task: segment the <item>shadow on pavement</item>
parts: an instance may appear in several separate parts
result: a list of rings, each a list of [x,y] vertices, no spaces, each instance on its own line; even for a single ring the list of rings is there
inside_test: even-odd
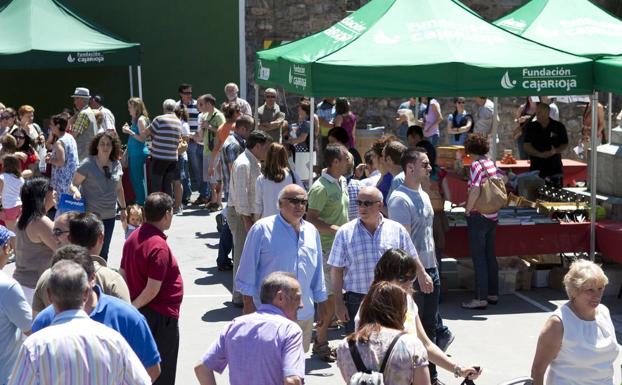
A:
[[[332,373],[322,372],[314,373],[314,371],[330,369],[335,364],[331,364],[323,361],[312,356],[312,357],[306,359],[305,364],[305,373],[306,375],[322,377],[330,377],[334,375]]]
[[[203,217],[212,215],[210,214],[212,213],[208,210],[203,208],[199,208],[195,206],[195,208],[190,208],[192,209],[185,208],[183,214],[183,216],[199,216]]]
[[[202,321],[207,322],[227,322],[232,320],[236,317],[242,315],[242,309],[234,306],[231,301],[223,303],[224,307],[209,310],[201,317]]]
[[[231,271],[219,271],[217,267],[213,266],[208,268],[197,268],[197,270],[206,272],[208,275],[204,277],[195,279],[194,283],[198,285],[215,285],[219,284],[225,286],[228,291],[232,292],[233,279]]]
[[[203,233],[199,232],[195,232],[195,237],[199,239],[212,238],[220,238],[220,233],[216,231],[214,232]]]

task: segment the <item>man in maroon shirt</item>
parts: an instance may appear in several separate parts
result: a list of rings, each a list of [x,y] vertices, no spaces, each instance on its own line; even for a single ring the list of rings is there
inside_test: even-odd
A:
[[[178,264],[167,243],[164,231],[170,229],[173,213],[173,199],[165,193],[158,192],[148,195],[145,204],[145,223],[131,234],[124,245],[121,263],[121,272],[127,282],[132,303],[146,318],[157,345],[161,358],[161,374],[154,383],[158,385],[174,385],[179,344],[179,332],[178,323],[180,306],[183,298],[183,283]]]

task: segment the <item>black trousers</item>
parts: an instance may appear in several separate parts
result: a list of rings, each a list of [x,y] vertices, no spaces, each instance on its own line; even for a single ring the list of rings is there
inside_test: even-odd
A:
[[[163,315],[147,307],[143,307],[139,310],[145,317],[155,340],[161,359],[160,365],[161,369],[161,374],[152,385],[175,385],[176,370],[179,346],[179,336],[178,319]]]
[[[151,188],[150,193],[155,192],[163,192],[172,197],[173,195],[173,181],[177,179],[176,176],[178,176],[177,161],[165,160],[153,158],[151,160]]]

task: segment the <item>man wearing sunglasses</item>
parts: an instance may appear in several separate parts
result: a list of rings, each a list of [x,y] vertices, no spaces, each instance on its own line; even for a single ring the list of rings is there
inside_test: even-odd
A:
[[[337,231],[328,261],[331,269],[336,315],[341,321],[346,322],[346,335],[354,332],[354,319],[360,305],[374,277],[374,271],[376,264],[385,251],[394,248],[399,248],[404,250],[414,258],[417,264],[418,281],[426,283],[423,290],[432,291],[432,283],[418,257],[417,252],[409,234],[403,226],[397,222],[384,217],[381,212],[383,205],[382,193],[375,187],[364,187],[360,191],[356,200],[359,212],[359,218],[353,220],[340,227]],[[344,289],[346,294],[341,295]]]
[[[251,228],[247,236],[236,279],[237,289],[243,294],[244,314],[253,313],[261,303],[260,299],[261,283],[268,275],[276,271],[282,271],[294,274],[301,285],[303,308],[298,310],[297,321],[303,332],[303,345],[305,353],[309,350],[314,316],[314,303],[319,304],[318,326],[331,321],[325,317],[328,305],[326,301],[328,297],[324,281],[322,251],[319,233],[314,225],[302,219],[305,213],[308,200],[306,191],[294,183],[283,188],[278,197],[279,214],[260,219]]]
[[[258,120],[259,124],[259,129],[263,130],[269,133],[275,142],[282,142],[282,138],[281,134],[283,129],[287,129],[287,123],[285,120],[285,114],[280,111],[280,106],[276,103],[277,97],[277,91],[273,88],[268,88],[265,92],[265,103],[257,109]]]

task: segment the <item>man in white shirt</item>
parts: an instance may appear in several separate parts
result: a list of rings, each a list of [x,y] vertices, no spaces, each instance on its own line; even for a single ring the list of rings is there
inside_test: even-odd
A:
[[[115,118],[112,112],[103,105],[104,101],[104,97],[98,94],[94,94],[90,100],[89,105],[92,110],[98,110],[102,113],[103,117],[103,121],[101,127],[101,132],[108,130],[115,131],[116,133],[115,122]]]

